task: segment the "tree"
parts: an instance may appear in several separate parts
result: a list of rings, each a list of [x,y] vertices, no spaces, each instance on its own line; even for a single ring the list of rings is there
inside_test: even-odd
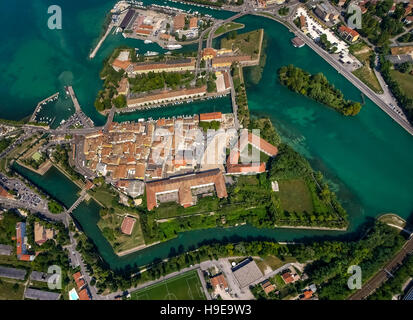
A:
[[[118,108],[123,108],[127,106],[127,103],[125,95],[121,95],[123,94],[119,95],[112,101],[115,107]]]
[[[413,64],[410,62],[405,62],[401,64],[398,67],[399,71],[403,73],[409,73],[411,72],[413,68]]]

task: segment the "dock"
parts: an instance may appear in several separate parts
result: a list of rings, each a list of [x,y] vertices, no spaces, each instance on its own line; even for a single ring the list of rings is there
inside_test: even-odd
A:
[[[37,113],[40,109],[42,105],[46,104],[48,102],[53,100],[59,96],[59,92],[56,93],[52,95],[47,98],[46,98],[38,103],[31,117],[30,118],[29,122],[34,122],[36,121],[36,117]]]
[[[105,33],[99,41],[96,46],[90,54],[89,57],[91,59],[93,59],[96,55],[101,46],[107,37],[110,33],[110,32],[114,26],[113,23],[110,23]]]
[[[80,105],[75,94],[73,89],[72,86],[68,86],[67,89],[68,92],[71,98],[75,108],[76,112],[82,111],[81,110]]]

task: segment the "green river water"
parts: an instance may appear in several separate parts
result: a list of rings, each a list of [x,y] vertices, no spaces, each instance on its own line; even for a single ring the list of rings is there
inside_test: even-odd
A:
[[[253,116],[269,116],[281,134],[284,140],[309,159],[314,168],[323,172],[350,216],[351,225],[348,232],[327,232],[303,230],[262,230],[247,226],[233,228],[192,231],[181,234],[175,239],[120,258],[116,256],[96,225],[99,207],[96,203],[82,203],[73,214],[88,236],[94,241],[105,260],[115,269],[131,265],[142,265],[176,252],[199,246],[202,242],[217,240],[236,240],[262,237],[280,241],[311,239],[318,237],[349,236],[368,219],[386,212],[394,212],[405,218],[409,217],[413,210],[413,138],[368,99],[359,115],[352,118],[345,118],[336,112],[292,92],[278,84],[276,71],[280,66],[292,63],[311,72],[323,72],[348,98],[361,101],[360,92],[308,47],[294,48],[290,42],[292,35],[286,28],[274,21],[260,17],[247,16],[237,20],[247,25],[244,31],[263,27],[269,44],[266,50],[267,60],[261,81],[255,86],[247,79],[247,91],[250,110]],[[127,40],[120,36],[109,36],[93,61],[87,59],[92,45],[97,42],[105,14],[113,5],[115,1],[102,0],[66,1],[20,1],[7,2],[0,0],[0,11],[9,13],[0,20],[0,25],[7,40],[0,45],[0,118],[20,119],[30,114],[38,101],[62,89],[64,85],[73,85],[83,110],[99,125],[106,120],[95,111],[93,102],[101,84],[98,74],[104,60],[118,44],[126,44],[143,50],[161,51],[156,44],[144,45],[142,41]],[[54,168],[42,177],[17,166],[17,170],[67,206],[75,201],[78,188]],[[227,111],[231,108],[229,99],[224,98],[213,100],[118,116],[119,121],[213,111]],[[47,7],[52,4],[60,4],[63,12],[63,29],[58,31],[47,29]],[[51,116],[67,117],[68,105],[55,103]],[[193,7],[198,11],[211,14],[220,18],[229,17],[232,13]],[[170,2],[152,1],[160,4],[175,5]],[[186,10],[191,6],[179,5]]]

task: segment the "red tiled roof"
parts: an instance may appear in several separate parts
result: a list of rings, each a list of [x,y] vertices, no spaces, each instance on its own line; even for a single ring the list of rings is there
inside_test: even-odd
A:
[[[359,33],[353,29],[350,28],[346,26],[342,25],[341,27],[340,25],[339,31],[342,33],[350,34],[353,37],[355,37],[359,35]]]
[[[211,284],[214,288],[218,286],[219,286],[224,289],[227,289],[228,287],[227,281],[223,275],[224,274],[220,274],[215,276],[210,279],[211,283]]]
[[[78,297],[79,295],[79,300],[91,300],[87,290],[87,288],[84,289],[80,291],[79,290]]]
[[[204,121],[221,120],[222,118],[222,113],[220,112],[212,112],[210,113],[204,113],[200,114],[200,121]]]
[[[189,28],[196,28],[198,24],[198,18],[196,17],[191,17],[189,21]]]
[[[6,190],[1,186],[0,187],[0,196],[3,197],[10,199],[11,199],[15,198]]]
[[[134,225],[136,221],[136,219],[131,217],[126,216],[123,221],[121,227],[122,234],[123,233],[128,235],[132,235],[131,234],[133,230]]]
[[[203,185],[211,183],[214,183],[217,195],[220,198],[227,197],[227,192],[224,178],[221,171],[217,169],[176,177],[172,177],[165,179],[154,181],[150,181],[146,183],[147,205],[148,210],[151,210],[157,206],[157,193],[178,190],[178,200],[181,205],[185,207],[193,205],[193,201],[191,191],[191,187],[195,187],[199,185]]]
[[[178,15],[174,17],[173,22],[173,26],[175,30],[182,30],[185,25],[185,19],[186,15],[184,14],[178,14]]]
[[[116,59],[115,59],[112,64],[113,67],[115,67],[125,70],[131,65],[131,62],[129,61],[123,61]]]
[[[134,31],[138,34],[150,35],[148,34],[152,33],[148,30],[142,29],[138,29]]]
[[[308,299],[310,299],[313,295],[313,294],[312,290],[307,290],[303,292],[304,296],[303,300]]]

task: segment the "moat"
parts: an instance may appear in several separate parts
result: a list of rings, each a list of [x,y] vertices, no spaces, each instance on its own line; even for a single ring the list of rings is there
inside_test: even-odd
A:
[[[247,91],[250,111],[254,115],[269,115],[284,140],[309,159],[314,168],[324,173],[350,216],[350,232],[354,231],[369,217],[375,217],[385,212],[394,212],[406,219],[413,211],[413,174],[410,167],[413,162],[413,139],[368,99],[358,117],[348,119],[316,103],[289,91],[277,82],[277,71],[280,66],[292,63],[312,73],[321,72],[350,99],[361,101],[360,92],[308,47],[297,49],[291,45],[290,40],[293,36],[286,28],[276,22],[260,17],[247,16],[236,21],[246,25],[242,32],[255,29],[257,25],[264,28],[268,42],[266,51],[267,60],[261,81],[255,85],[250,82]],[[98,124],[102,124],[105,120],[94,110],[93,101],[101,85],[98,74],[101,68],[103,59],[119,44],[159,51],[157,44],[144,45],[142,41],[127,40],[119,36],[109,36],[93,61],[87,59],[88,53],[101,31],[100,26],[106,12],[115,2],[93,0],[83,4],[81,11],[78,1],[61,4],[66,20],[75,22],[63,26],[63,30],[55,32],[43,27],[47,6],[43,1],[31,4],[34,14],[27,13],[27,21],[35,27],[30,30],[18,25],[13,28],[11,37],[16,43],[1,51],[3,58],[10,55],[11,59],[2,59],[2,83],[8,84],[2,89],[3,104],[2,117],[19,119],[30,114],[41,98],[59,90],[64,85],[73,85],[75,89],[84,112]],[[97,204],[93,203],[80,205],[74,215],[88,236],[94,240],[104,258],[115,269],[131,264],[143,265],[157,258],[165,258],[171,253],[197,246],[204,241],[235,237],[266,237],[280,241],[299,240],[306,237],[343,235],[343,232],[329,232],[290,230],[262,230],[246,226],[228,229],[218,229],[187,232],[170,241],[121,258],[116,256],[96,225],[99,216]],[[227,111],[230,107],[229,98],[181,106],[119,116],[115,120],[132,120],[144,117],[157,117],[213,111]],[[74,192],[71,183],[56,170],[40,179],[30,172],[24,175],[68,206],[76,197],[68,192],[54,193],[57,187]],[[12,13],[1,22],[7,24],[19,13],[20,1],[15,1],[8,9]],[[197,8],[198,12],[204,10],[213,16],[226,17],[232,13]],[[24,69],[26,64],[38,66],[32,69]],[[27,41],[18,38],[24,33]],[[247,81],[250,74],[246,71]],[[19,107],[10,108],[11,104]]]

